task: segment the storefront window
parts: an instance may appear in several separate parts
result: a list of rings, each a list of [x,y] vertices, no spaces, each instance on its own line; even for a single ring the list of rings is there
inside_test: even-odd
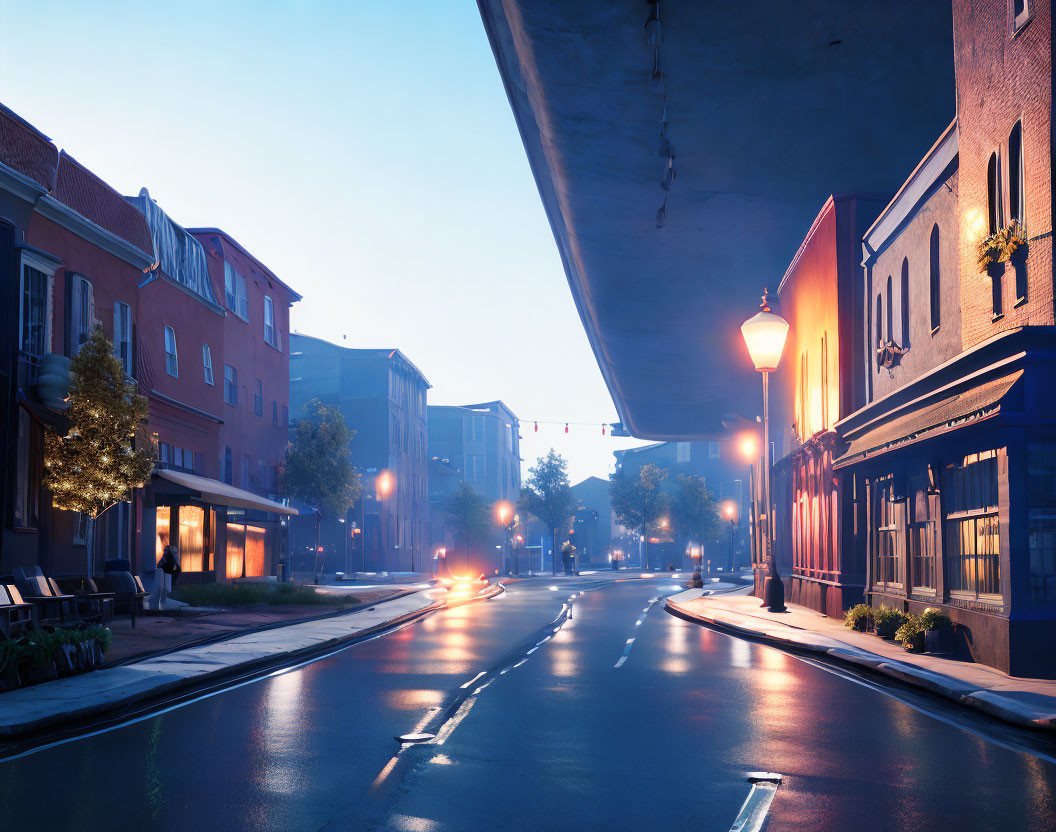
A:
[[[266,549],[265,544],[266,532],[264,528],[247,524],[227,523],[227,578],[260,577],[265,575]]]
[[[161,506],[156,508],[156,552],[155,563],[161,560],[164,548],[170,544],[171,507],[167,506]]]
[[[179,508],[179,552],[181,569],[185,572],[202,572],[205,567],[205,549],[204,545],[205,515],[204,509],[198,506],[184,505]]]
[[[932,516],[928,481],[926,476],[917,476],[911,483],[912,506],[913,516],[909,528],[908,538],[911,574],[911,586],[917,590],[934,590],[936,586],[936,523]]]
[[[998,512],[997,451],[992,450],[965,456],[962,462],[948,466],[946,482],[947,492],[947,530],[949,565],[949,587],[952,592],[971,595],[1000,595],[1000,542]]]
[[[897,535],[897,503],[894,496],[893,480],[889,478],[877,482],[875,511],[876,525],[876,540],[873,584],[903,584],[902,577],[901,561],[898,556]]]
[[[1033,600],[1056,600],[1056,443],[1031,442],[1028,447],[1028,473],[1030,500],[1029,515],[1029,540],[1031,596]]]

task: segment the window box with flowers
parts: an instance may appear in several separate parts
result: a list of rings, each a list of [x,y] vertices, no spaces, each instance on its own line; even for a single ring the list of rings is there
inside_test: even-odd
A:
[[[1027,252],[1027,236],[1022,223],[1017,220],[1013,220],[1009,224],[986,236],[977,245],[977,262],[982,273],[991,274],[1001,266],[1015,257],[1020,258],[1025,257]]]

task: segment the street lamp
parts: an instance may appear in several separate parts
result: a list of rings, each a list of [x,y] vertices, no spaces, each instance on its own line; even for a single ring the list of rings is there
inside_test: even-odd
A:
[[[516,522],[512,506],[508,501],[501,501],[496,504],[496,511],[499,523],[504,528],[504,545],[503,552],[505,561],[509,559],[510,540],[513,527]]]
[[[766,548],[769,574],[766,580],[764,592],[766,603],[771,611],[777,612],[785,610],[783,585],[777,570],[772,547],[771,474],[768,414],[768,378],[770,373],[777,369],[787,336],[789,325],[785,320],[771,311],[767,302],[767,291],[765,288],[760,311],[742,325],[741,332],[756,370],[763,375],[763,493],[766,521]]]
[[[737,518],[736,503],[732,500],[726,500],[723,504],[723,514],[728,523],[730,542],[729,567],[731,572],[733,571],[734,559],[734,543]]]
[[[382,557],[379,566],[382,570],[386,569],[389,559],[388,545],[389,539],[389,509],[387,505],[384,506],[385,511],[383,516],[381,504],[379,506],[379,521],[382,533]],[[375,479],[376,499],[380,502],[386,500],[393,488],[393,476],[388,470],[382,470]]]

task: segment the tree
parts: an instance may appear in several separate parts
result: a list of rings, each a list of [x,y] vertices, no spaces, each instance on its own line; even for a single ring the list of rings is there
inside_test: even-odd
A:
[[[658,520],[668,512],[669,496],[661,490],[661,485],[666,476],[666,470],[650,462],[641,467],[636,478],[632,478],[622,471],[610,475],[610,501],[617,520],[628,529],[636,530],[644,539],[643,569],[649,567],[648,544],[650,533],[658,530]]]
[[[136,383],[126,377],[120,360],[113,355],[113,347],[100,326],[96,326],[90,337],[70,363],[71,382],[67,412],[71,428],[64,438],[52,433],[45,434],[44,485],[51,491],[53,505],[59,509],[79,512],[86,516],[86,577],[90,579],[93,574],[95,520],[116,503],[130,501],[133,489],[142,486],[150,476],[154,461],[154,447],[140,436],[142,448],[136,448],[136,439],[147,419],[148,403],[137,391]]]
[[[305,416],[296,423],[293,440],[287,449],[285,467],[282,479],[282,493],[315,509],[315,579],[318,583],[321,518],[324,514],[335,518],[344,516],[362,494],[362,486],[358,472],[352,466],[350,456],[350,442],[357,433],[347,427],[343,416],[338,409],[324,404],[317,398],[304,404]]]
[[[706,487],[704,478],[693,475],[678,475],[678,487],[671,504],[672,520],[676,533],[687,541],[694,541],[701,544],[701,557],[703,560],[703,545],[706,539],[710,539],[719,528],[720,519],[717,506]]]
[[[538,458],[535,466],[529,468],[528,477],[522,490],[521,503],[527,511],[537,518],[550,530],[552,539],[552,570],[555,575],[558,550],[557,541],[560,529],[566,529],[578,505],[567,475],[567,461],[551,448],[546,456]]]
[[[455,535],[464,541],[467,571],[469,567],[470,548],[472,544],[480,542],[490,530],[492,522],[489,504],[485,498],[477,494],[469,484],[463,482],[460,488],[448,496],[442,503],[442,509],[451,520]]]

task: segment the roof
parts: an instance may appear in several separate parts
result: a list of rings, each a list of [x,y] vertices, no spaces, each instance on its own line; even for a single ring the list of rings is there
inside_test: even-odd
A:
[[[286,515],[298,515],[297,509],[265,498],[214,479],[168,469],[158,469],[153,472],[155,476],[195,492],[203,501],[219,505],[245,508]]]
[[[186,228],[187,232],[196,237],[203,236],[219,236],[234,246],[238,251],[251,260],[274,282],[278,284],[292,295],[295,301],[301,300],[303,296],[294,290],[287,284],[276,276],[274,272],[229,234],[221,229],[212,227],[205,227],[201,228]]]
[[[868,259],[876,255],[887,246],[916,214],[919,207],[945,179],[950,166],[959,164],[959,133],[957,120],[954,119],[935,142],[864,235],[864,246]]]
[[[25,176],[31,178],[50,191],[54,188],[56,172],[59,160],[58,150],[49,138],[5,106],[0,105],[0,162]]]
[[[152,254],[154,250],[149,227],[143,214],[130,204],[114,189],[64,151],[59,154],[58,167],[53,196],[57,199],[104,229],[148,254]]]
[[[896,447],[927,438],[996,416],[1000,411],[1002,402],[1022,376],[1024,371],[1020,370],[1008,375],[979,384],[918,408],[905,410],[901,413],[853,436],[847,449],[835,463],[839,467],[891,450]]]
[[[502,410],[506,412],[514,422],[519,422],[518,418],[509,407],[502,400],[493,400],[495,401],[481,403],[461,405],[429,405],[429,409],[440,408],[447,408],[477,412],[488,411]]]
[[[291,348],[293,338],[309,340],[326,347],[346,353],[357,357],[395,360],[404,364],[420,377],[427,388],[433,387],[424,375],[408,357],[397,348],[361,348],[347,347],[335,344],[325,339],[296,332],[291,332]]]

